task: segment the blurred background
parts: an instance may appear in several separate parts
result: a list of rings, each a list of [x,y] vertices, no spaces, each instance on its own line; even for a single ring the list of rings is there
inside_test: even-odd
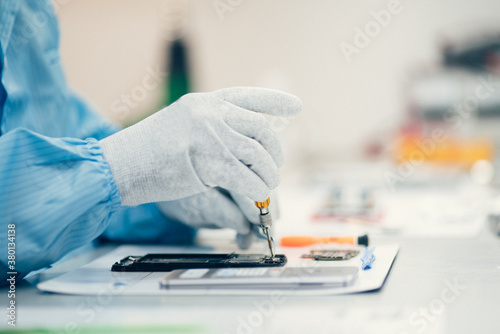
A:
[[[445,0],[441,1],[421,0],[320,1],[208,0],[201,1],[165,0],[136,1],[130,0],[53,0],[60,21],[62,57],[70,84],[106,117],[126,127],[173,101],[180,92],[171,87],[177,83],[180,90],[209,91],[230,86],[260,86],[284,90],[302,98],[304,108],[301,116],[289,121],[274,122],[287,156],[287,166],[302,167],[335,161],[405,161],[412,159],[471,167],[476,160],[494,161],[497,108],[500,112],[500,86],[491,77],[500,67],[500,2],[493,0],[459,1]],[[429,152],[417,145],[430,138],[435,144]],[[442,142],[432,138],[435,129],[446,132]],[[460,113],[460,106],[465,103],[466,112]]]

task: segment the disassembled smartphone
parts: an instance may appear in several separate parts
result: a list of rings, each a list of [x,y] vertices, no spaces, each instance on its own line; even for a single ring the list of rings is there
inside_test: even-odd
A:
[[[207,288],[220,289],[242,289],[246,290],[257,289],[290,289],[299,287],[311,289],[329,287],[339,287],[351,285],[356,279],[358,272],[358,268],[353,266],[348,266],[344,267],[295,267],[273,268],[234,268],[212,269],[190,269],[173,271],[160,280],[160,287],[163,289],[194,289],[198,288],[203,289]]]
[[[118,271],[149,272],[166,271],[170,271],[178,269],[210,268],[251,267],[280,267],[286,265],[287,259],[285,255],[276,255],[272,257],[260,254],[239,254],[231,253],[229,254],[148,254],[144,256],[129,256],[113,264],[111,271]]]

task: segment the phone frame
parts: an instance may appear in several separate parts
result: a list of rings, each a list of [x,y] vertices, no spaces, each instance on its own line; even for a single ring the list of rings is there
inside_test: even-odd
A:
[[[148,254],[144,256],[128,256],[112,265],[111,271],[134,272],[166,272],[179,269],[224,268],[278,267],[284,266],[287,262],[286,256],[282,254],[278,254],[273,257],[261,254],[238,254],[234,253],[226,254],[192,254],[189,253],[185,254]]]

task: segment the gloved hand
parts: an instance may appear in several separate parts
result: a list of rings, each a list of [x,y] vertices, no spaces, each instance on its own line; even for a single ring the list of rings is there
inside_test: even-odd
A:
[[[247,197],[232,191],[227,191],[217,187],[196,195],[173,201],[159,202],[157,205],[162,213],[167,217],[184,223],[190,226],[198,228],[232,228],[238,232],[236,240],[238,245],[242,249],[247,249],[255,238],[256,236],[261,235],[259,224],[259,209],[255,206],[254,202]],[[279,218],[279,207],[274,195],[271,195],[271,203],[270,207],[272,216],[275,220]]]
[[[269,196],[270,190],[276,187],[280,181],[278,170],[284,160],[280,145],[274,133],[260,113],[281,116],[295,116],[301,111],[301,102],[297,97],[278,91],[260,88],[237,87],[218,90],[210,93],[197,93],[184,95],[178,101],[136,124],[104,139],[99,142],[105,159],[108,163],[122,199],[122,205],[137,205],[150,202],[170,201],[194,195],[217,186],[246,196],[253,200],[264,201]]]

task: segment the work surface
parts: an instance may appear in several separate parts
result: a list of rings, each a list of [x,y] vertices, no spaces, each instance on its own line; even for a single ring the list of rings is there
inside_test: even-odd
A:
[[[417,239],[404,239],[392,237],[380,237],[373,240],[373,245],[398,242],[401,246],[399,254],[383,288],[375,292],[335,296],[311,297],[286,296],[281,298],[229,296],[176,296],[138,297],[103,294],[92,296],[77,296],[42,293],[30,284],[18,285],[16,293],[16,301],[18,309],[18,328],[34,327],[45,328],[54,328],[57,333],[76,333],[90,326],[95,334],[104,328],[107,333],[111,333],[107,327],[117,327],[116,332],[123,332],[120,327],[137,325],[149,331],[180,333],[403,333],[453,333],[498,332],[498,320],[500,316],[500,238],[485,228],[478,237],[463,240]],[[40,278],[48,279],[84,264],[112,250],[115,246],[103,246],[86,253],[45,272]],[[4,304],[8,290],[4,288],[0,292]],[[5,320],[1,327],[8,326]]]

